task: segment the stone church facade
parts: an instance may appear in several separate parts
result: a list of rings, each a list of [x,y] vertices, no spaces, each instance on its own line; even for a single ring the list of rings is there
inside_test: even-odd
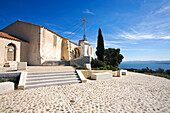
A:
[[[2,66],[6,63],[10,63],[21,62],[27,62],[29,66],[30,65],[42,65],[45,61],[50,61],[71,60],[76,58],[81,57],[81,46],[80,44],[78,45],[72,42],[68,39],[63,37],[52,31],[42,26],[22,21],[18,20],[17,21],[9,25],[1,30],[0,35],[0,56],[1,54],[0,61],[0,66]],[[88,45],[88,54],[90,57],[94,57],[94,50],[91,45]]]

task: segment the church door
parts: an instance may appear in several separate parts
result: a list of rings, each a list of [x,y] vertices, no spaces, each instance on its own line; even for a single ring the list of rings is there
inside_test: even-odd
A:
[[[7,60],[10,61],[15,61],[16,60],[15,56],[16,58],[16,48],[14,44],[8,44],[7,49]]]

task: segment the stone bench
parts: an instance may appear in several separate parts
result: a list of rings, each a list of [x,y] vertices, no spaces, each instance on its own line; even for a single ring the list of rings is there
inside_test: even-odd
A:
[[[0,94],[8,93],[14,91],[14,83],[12,82],[3,82],[1,83],[0,84]]]
[[[117,76],[127,75],[127,70],[118,70],[117,72]]]
[[[112,73],[108,73],[106,72],[104,73],[94,73],[91,75],[91,79],[98,80],[108,79],[112,78]]]

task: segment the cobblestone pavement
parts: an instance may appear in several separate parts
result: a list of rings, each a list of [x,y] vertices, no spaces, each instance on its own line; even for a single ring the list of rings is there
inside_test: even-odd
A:
[[[166,113],[170,112],[170,80],[163,78],[153,76],[134,73],[129,73],[128,76],[119,77],[115,77],[109,80],[93,81],[88,81],[88,83],[76,84],[59,86],[55,86],[36,88],[26,90],[22,91],[23,90],[17,90],[11,93],[0,95],[0,113],[7,112],[16,113],[14,112],[43,113],[68,113],[84,113],[82,112],[90,113],[94,113],[98,112],[103,113],[119,113],[117,112],[126,113],[134,113],[138,112],[147,113]]]

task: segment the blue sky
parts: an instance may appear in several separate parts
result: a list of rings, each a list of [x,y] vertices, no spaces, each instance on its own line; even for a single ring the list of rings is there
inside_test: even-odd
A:
[[[65,37],[76,43],[83,38],[83,28],[78,29],[78,27],[81,23],[81,19],[85,15],[88,22],[86,26],[86,35],[89,42],[96,49],[96,43],[98,32],[99,26],[102,30],[102,31],[105,42],[105,48],[121,48],[121,53],[125,56],[124,61],[133,60],[170,60],[170,0],[0,0],[1,5],[0,10],[0,30],[18,19],[36,24],[41,25],[48,28]],[[63,31],[71,27],[76,24],[77,22],[78,25],[67,31]],[[72,32],[77,29],[79,31]]]

